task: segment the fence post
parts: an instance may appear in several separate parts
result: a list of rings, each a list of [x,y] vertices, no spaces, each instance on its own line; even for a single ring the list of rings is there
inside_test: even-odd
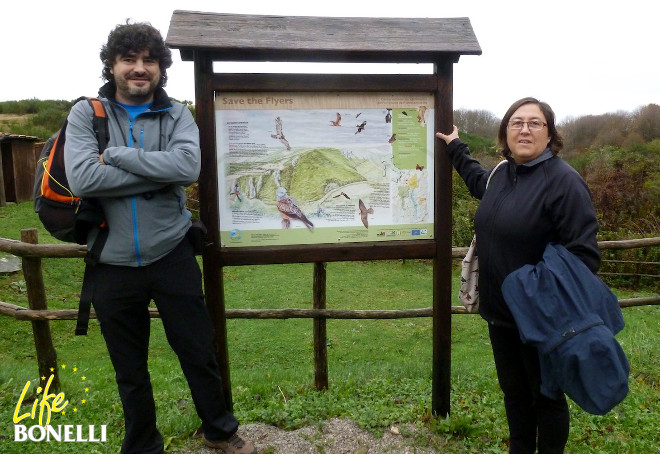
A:
[[[31,320],[36,350],[39,373],[40,385],[44,388],[51,374],[53,378],[50,388],[57,391],[60,386],[57,364],[57,356],[54,348],[49,324],[49,320]],[[22,257],[22,266],[27,290],[29,307],[33,310],[46,310],[47,306],[42,271],[42,261],[40,257]],[[21,229],[21,242],[33,244],[38,244],[38,233],[36,228]]]
[[[327,320],[324,318],[314,318],[313,323],[315,382],[316,390],[328,389],[328,373],[327,350]],[[314,262],[313,293],[313,305],[314,309],[326,309],[326,264],[323,262]]]

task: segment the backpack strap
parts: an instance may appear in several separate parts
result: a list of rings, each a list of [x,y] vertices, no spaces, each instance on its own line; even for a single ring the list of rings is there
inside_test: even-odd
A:
[[[81,291],[77,320],[76,324],[75,335],[87,335],[89,321],[93,296],[94,283],[92,281],[91,267],[97,264],[104,246],[108,237],[109,231],[107,224],[104,221],[96,237],[92,246],[88,251],[84,259],[86,264]],[[86,98],[94,111],[93,122],[93,128],[99,144],[99,153],[102,153],[109,141],[109,136],[108,119],[102,102],[97,98]]]
[[[109,141],[109,137],[108,118],[104,107],[101,101],[97,98],[87,98],[88,101],[94,112],[93,121],[93,128],[99,144],[99,153],[102,153],[106,148]]]
[[[99,232],[92,247],[87,253],[84,260],[86,264],[81,291],[77,320],[76,324],[75,335],[87,335],[89,321],[93,296],[94,283],[92,279],[91,267],[95,266],[97,263],[108,236],[109,230],[105,225]]]
[[[91,281],[91,266],[87,265],[85,269],[81,291],[79,306],[75,331],[75,336],[83,335],[87,335],[88,325],[90,315],[93,292],[93,284]]]
[[[94,266],[97,264],[101,254],[101,252],[108,238],[109,230],[106,224],[104,223],[96,237],[94,243],[90,249],[85,256],[84,260],[87,265]]]

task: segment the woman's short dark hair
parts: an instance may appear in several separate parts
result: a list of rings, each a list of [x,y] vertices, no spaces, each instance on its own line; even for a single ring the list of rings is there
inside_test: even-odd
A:
[[[546,103],[532,97],[525,97],[515,102],[509,107],[500,124],[497,137],[498,143],[502,150],[502,155],[508,158],[511,154],[507,141],[507,127],[510,120],[514,113],[522,106],[526,104],[536,104],[540,109],[544,115],[547,126],[550,139],[548,146],[555,155],[563,148],[563,138],[556,128],[555,120],[555,115],[551,107]]]
[[[103,64],[102,76],[104,80],[114,83],[114,78],[111,72],[117,56],[125,56],[131,53],[139,53],[145,50],[149,50],[149,56],[158,61],[161,73],[161,78],[158,87],[165,87],[167,80],[167,75],[166,71],[173,63],[170,49],[166,45],[159,31],[147,22],[131,23],[127,20],[126,24],[118,24],[109,34],[107,43],[101,47],[100,57]]]

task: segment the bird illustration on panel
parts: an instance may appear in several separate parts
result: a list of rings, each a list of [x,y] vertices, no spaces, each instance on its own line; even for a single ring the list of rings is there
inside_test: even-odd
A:
[[[303,222],[310,231],[313,231],[313,223],[307,219],[305,215],[298,206],[296,202],[292,197],[288,195],[286,189],[282,187],[278,187],[276,191],[277,208],[282,217],[282,227],[286,229],[290,228],[291,220],[295,220]]]
[[[427,107],[425,106],[419,106],[417,118],[418,123],[425,125],[426,123],[426,117]]]
[[[273,138],[277,139],[284,145],[285,145],[287,150],[291,150],[290,144],[283,134],[282,121],[280,117],[276,117],[275,121],[276,129],[276,134],[271,134],[271,138]]]
[[[368,227],[368,214],[373,214],[374,212],[373,208],[367,208],[364,203],[360,198],[359,201],[359,207],[361,220],[363,224],[367,229]]]
[[[338,111],[336,114],[336,120],[332,121],[331,119],[330,122],[331,126],[340,126],[341,124],[341,115]]]

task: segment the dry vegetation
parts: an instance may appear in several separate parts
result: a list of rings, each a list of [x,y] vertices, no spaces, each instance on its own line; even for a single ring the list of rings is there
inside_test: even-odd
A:
[[[21,123],[25,123],[29,119],[30,115],[6,114],[0,114],[0,132],[11,132],[11,124]]]

